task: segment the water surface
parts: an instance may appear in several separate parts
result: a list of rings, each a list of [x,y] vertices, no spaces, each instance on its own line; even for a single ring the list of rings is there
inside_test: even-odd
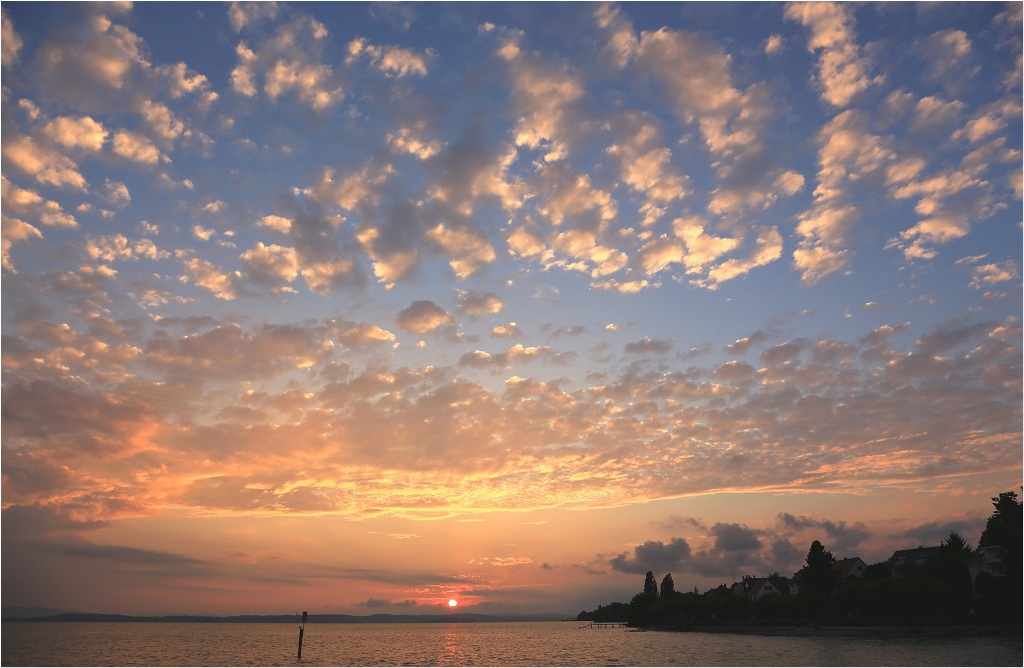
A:
[[[627,629],[580,629],[576,622],[430,624],[306,624],[301,664],[296,659],[298,628],[290,624],[37,622],[3,624],[2,659],[3,666],[603,666],[1022,666],[1022,638],[962,638],[780,637],[695,633],[640,632]]]

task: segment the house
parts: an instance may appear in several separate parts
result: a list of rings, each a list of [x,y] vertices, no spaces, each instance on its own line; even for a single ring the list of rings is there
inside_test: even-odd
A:
[[[829,569],[838,574],[838,582],[844,582],[851,577],[862,577],[867,567],[866,563],[859,557],[845,558],[838,560]],[[805,583],[805,572],[806,566],[796,573],[795,573],[789,585],[790,593],[794,594],[798,593],[801,585]]]
[[[912,549],[897,550],[890,558],[888,562],[890,569],[893,578],[904,578],[923,571],[937,562],[941,551],[940,545],[930,547],[920,547]]]
[[[864,572],[867,567],[866,563],[858,556],[853,558],[846,558],[836,561],[832,566],[832,570],[838,573],[840,582],[844,582],[851,577],[863,577]]]
[[[971,561],[966,564],[969,572],[973,593],[977,595],[989,594],[984,582],[988,579],[991,586],[991,577],[1000,577],[1004,575],[1002,568],[1002,560],[998,553],[1000,546],[987,546],[978,548]],[[987,573],[987,575],[979,580],[979,576]]]
[[[769,595],[787,595],[791,593],[789,585],[784,578],[774,576],[765,578],[746,578],[741,582],[735,583],[731,588],[734,594],[747,597],[756,600]]]

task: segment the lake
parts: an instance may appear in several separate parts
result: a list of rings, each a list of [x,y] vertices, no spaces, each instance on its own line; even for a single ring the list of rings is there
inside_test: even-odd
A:
[[[298,627],[289,624],[30,622],[3,624],[1,661],[4,666],[415,666],[999,666],[1022,666],[1021,637],[968,638],[789,637],[695,633],[642,632],[625,629],[580,629],[577,622],[410,624],[306,624],[301,665],[296,660]]]

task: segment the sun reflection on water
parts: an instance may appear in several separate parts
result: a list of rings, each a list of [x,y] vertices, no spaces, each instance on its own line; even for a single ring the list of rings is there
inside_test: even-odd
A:
[[[438,665],[448,666],[459,665],[468,665],[465,658],[464,644],[459,631],[458,626],[453,624],[446,627],[443,638],[443,650]]]

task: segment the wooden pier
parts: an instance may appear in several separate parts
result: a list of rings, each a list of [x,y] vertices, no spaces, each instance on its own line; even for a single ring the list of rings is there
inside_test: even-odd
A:
[[[580,629],[589,628],[623,628],[628,627],[628,622],[592,622],[590,623],[579,627]]]

